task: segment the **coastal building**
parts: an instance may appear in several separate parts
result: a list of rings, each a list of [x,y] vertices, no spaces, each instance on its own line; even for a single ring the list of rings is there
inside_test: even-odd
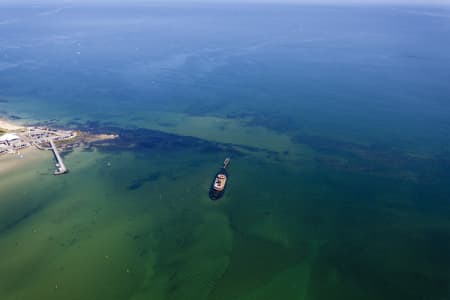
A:
[[[1,143],[5,144],[13,141],[21,139],[20,138],[20,137],[13,133],[7,133],[1,136],[0,137],[0,143]]]
[[[0,154],[7,153],[8,151],[7,145],[3,144],[0,143]]]

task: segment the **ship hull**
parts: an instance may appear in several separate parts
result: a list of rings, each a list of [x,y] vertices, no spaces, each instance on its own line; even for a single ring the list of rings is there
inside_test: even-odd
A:
[[[227,183],[229,179],[228,173],[227,173],[226,169],[222,168],[214,175],[210,188],[209,192],[209,196],[211,200],[215,201],[219,199],[224,195],[227,185]],[[226,176],[227,177],[227,181],[225,183],[223,190],[219,191],[214,188],[214,183],[217,176],[219,175],[222,174]]]

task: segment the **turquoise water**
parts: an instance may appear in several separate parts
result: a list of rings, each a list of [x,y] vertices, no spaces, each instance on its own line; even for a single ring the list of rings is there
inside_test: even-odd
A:
[[[116,133],[121,138],[64,154],[70,174],[56,177],[48,175],[54,164],[49,157],[34,161],[0,177],[0,299],[450,299],[450,194],[449,151],[450,9],[443,7],[344,7],[265,5],[72,5],[68,6],[42,5],[26,6],[2,4],[0,11],[0,109],[2,116],[30,123],[43,123],[93,132]],[[207,197],[211,179],[227,155],[231,157],[229,186],[223,199],[214,203]]]

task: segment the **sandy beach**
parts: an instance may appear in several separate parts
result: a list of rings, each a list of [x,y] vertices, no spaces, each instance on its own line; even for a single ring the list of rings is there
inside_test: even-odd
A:
[[[8,120],[0,119],[0,129],[5,129],[3,130],[10,131],[19,130],[24,128],[25,127],[18,124],[15,124]]]

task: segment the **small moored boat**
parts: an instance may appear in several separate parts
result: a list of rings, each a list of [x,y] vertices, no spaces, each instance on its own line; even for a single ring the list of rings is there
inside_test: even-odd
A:
[[[217,200],[222,197],[225,191],[228,179],[228,174],[226,170],[226,169],[230,162],[230,158],[226,158],[223,166],[215,175],[210,188],[209,192],[209,196],[211,200]]]

